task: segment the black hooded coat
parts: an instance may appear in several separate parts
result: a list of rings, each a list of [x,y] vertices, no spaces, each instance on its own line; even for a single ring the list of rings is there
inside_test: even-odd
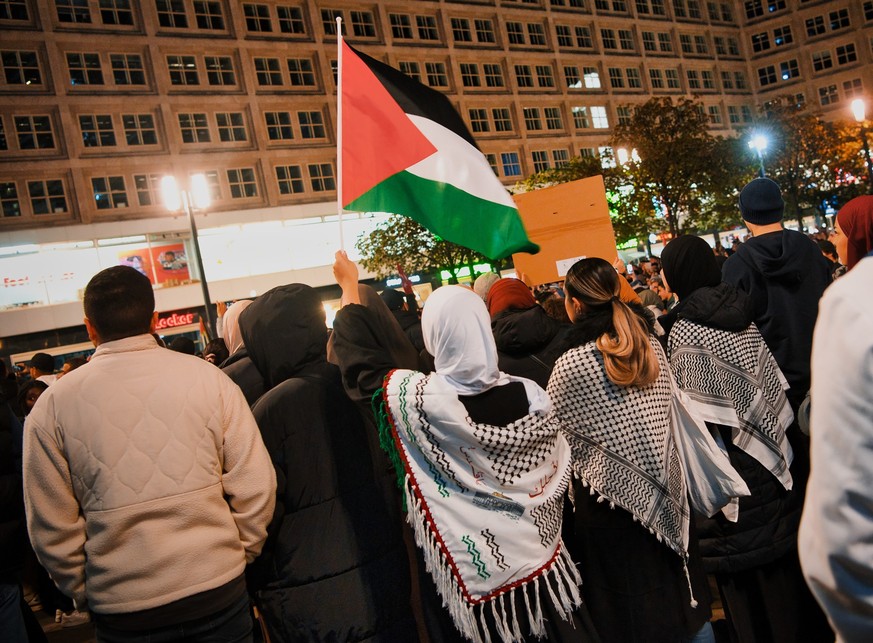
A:
[[[417,634],[410,602],[410,576],[398,509],[379,482],[366,433],[357,409],[344,393],[338,368],[326,362],[327,331],[322,303],[313,289],[299,283],[272,289],[247,308],[239,318],[247,354],[236,362],[237,370],[250,382],[261,376],[265,392],[253,405],[253,412],[278,475],[276,509],[264,550],[248,571],[249,588],[264,615],[273,641],[416,641]]]
[[[566,335],[571,327],[567,324],[563,324],[550,317],[541,306],[537,305],[527,309],[508,309],[497,314],[492,320],[491,325],[498,351],[498,365],[501,371],[513,375],[531,379],[545,389],[556,361],[563,353],[566,348]]]

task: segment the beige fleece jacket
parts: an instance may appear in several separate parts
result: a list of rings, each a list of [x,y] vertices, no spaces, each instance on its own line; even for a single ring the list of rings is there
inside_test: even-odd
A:
[[[101,344],[89,363],[62,378],[42,395],[25,423],[24,480],[28,530],[38,558],[64,593],[99,613],[127,613],[156,607],[217,587],[237,577],[261,551],[275,504],[276,475],[252,414],[239,388],[215,366],[195,357],[160,348],[149,334]]]

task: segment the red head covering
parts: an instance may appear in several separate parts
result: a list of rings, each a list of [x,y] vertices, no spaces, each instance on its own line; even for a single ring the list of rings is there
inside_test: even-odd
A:
[[[488,292],[486,304],[492,318],[502,311],[509,309],[529,309],[536,305],[536,301],[529,288],[522,281],[512,278],[498,279]]]
[[[837,213],[837,221],[842,231],[848,239],[848,244],[846,261],[848,269],[853,268],[873,247],[873,195],[858,196],[850,201]]]

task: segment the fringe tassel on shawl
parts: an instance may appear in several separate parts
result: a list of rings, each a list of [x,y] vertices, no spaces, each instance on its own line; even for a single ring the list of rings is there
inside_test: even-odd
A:
[[[398,487],[403,491],[406,474],[402,460],[398,451],[392,433],[392,428],[387,409],[387,404],[384,399],[384,387],[375,392],[371,398],[371,408],[377,425],[380,446],[387,454],[396,474]],[[404,511],[406,508],[406,499],[404,498]]]
[[[546,633],[540,593],[540,587],[543,583],[555,607],[565,620],[569,620],[572,613],[582,602],[578,587],[581,582],[579,574],[562,543],[558,554],[550,567],[537,577],[524,585],[514,588],[483,603],[471,604],[467,601],[450,568],[446,562],[435,535],[429,527],[420,499],[415,495],[411,478],[407,475],[404,479],[405,494],[409,505],[407,519],[413,529],[416,541],[424,556],[426,570],[431,576],[443,601],[443,605],[449,612],[458,630],[467,638],[475,643],[491,643],[491,633],[486,615],[486,608],[490,607],[494,630],[503,643],[514,643],[523,641],[525,637],[518,620],[516,605],[517,591],[522,593],[532,636],[542,638]],[[534,593],[534,605],[530,601],[529,591],[532,584]],[[557,595],[551,583],[557,583]]]

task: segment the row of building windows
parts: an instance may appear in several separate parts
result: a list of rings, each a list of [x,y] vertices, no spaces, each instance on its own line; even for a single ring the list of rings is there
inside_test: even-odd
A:
[[[838,66],[850,65],[858,62],[858,55],[854,43],[849,43],[835,47],[834,51],[828,50],[819,51],[812,54],[812,63],[814,72],[818,73],[826,71],[834,67],[834,60]],[[768,65],[757,68],[758,84],[763,88],[768,88],[782,82],[792,81],[801,78],[800,68],[797,59],[789,59],[776,64]]]
[[[55,19],[59,27],[77,27],[89,29],[102,26],[112,28],[136,28],[138,21],[134,0],[54,0]],[[167,30],[228,31],[228,22],[222,2],[210,0],[153,0],[158,26]],[[289,4],[243,2],[242,8],[246,31],[253,35],[307,35],[309,21],[301,5]],[[376,16],[373,11],[323,8],[318,12],[325,35],[335,35],[337,16],[348,24],[349,34],[357,38],[376,38],[379,30]],[[402,39],[440,40],[436,16],[398,13],[388,13],[392,37]],[[601,12],[627,15],[634,7],[638,16],[667,18],[667,3],[663,0],[594,0],[594,8]],[[1,0],[0,5],[0,21],[32,22],[34,17],[30,3],[25,0]],[[705,20],[700,0],[674,0],[669,4],[676,19],[699,21]],[[733,24],[733,17],[730,2],[706,2],[708,17],[712,22]],[[451,29],[457,42],[474,42],[468,18],[451,19]],[[547,4],[553,8],[589,11],[586,0],[548,0]],[[493,27],[483,24],[475,28],[476,42],[493,43]],[[528,2],[521,0],[521,4],[541,4]]]

